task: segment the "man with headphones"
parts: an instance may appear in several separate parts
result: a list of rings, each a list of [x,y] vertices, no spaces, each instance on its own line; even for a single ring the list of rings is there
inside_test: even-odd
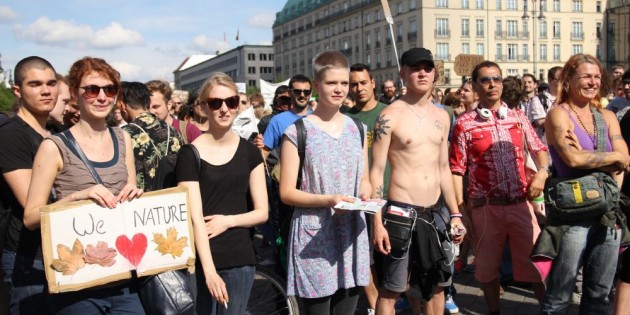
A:
[[[489,314],[499,314],[500,286],[499,273],[505,242],[509,242],[512,256],[514,280],[533,283],[536,296],[540,300],[545,292],[540,276],[529,258],[530,254],[540,230],[531,205],[527,200],[540,196],[548,175],[548,163],[547,148],[538,137],[523,111],[518,109],[511,110],[501,100],[503,88],[502,71],[495,62],[485,61],[476,66],[472,73],[473,88],[480,100],[477,109],[461,115],[457,120],[453,131],[451,147],[450,164],[454,179],[457,202],[460,208],[471,222],[469,234],[476,254],[475,262],[476,268],[475,277],[481,284],[489,310]],[[525,161],[524,148],[528,149],[539,170],[528,183],[525,174]],[[469,204],[464,206],[463,177],[467,172],[469,179],[468,193]]]

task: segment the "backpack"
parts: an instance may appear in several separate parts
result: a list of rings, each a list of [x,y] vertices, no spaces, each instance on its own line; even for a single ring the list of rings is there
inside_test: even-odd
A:
[[[150,142],[156,152],[158,157],[155,175],[153,178],[150,177],[148,171],[153,165],[148,164],[146,160],[143,161],[144,166],[144,178],[145,180],[144,191],[148,192],[177,186],[177,183],[175,174],[175,170],[177,159],[177,154],[176,152],[168,154],[171,135],[171,125],[165,124],[167,128],[167,144],[164,153],[161,153],[158,148],[145,130],[135,123],[128,124],[139,129],[149,137]]]

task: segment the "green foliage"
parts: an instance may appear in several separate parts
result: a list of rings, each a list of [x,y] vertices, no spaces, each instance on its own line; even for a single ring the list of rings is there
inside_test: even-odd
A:
[[[12,107],[15,97],[11,89],[6,88],[2,86],[0,86],[0,111],[10,111]]]

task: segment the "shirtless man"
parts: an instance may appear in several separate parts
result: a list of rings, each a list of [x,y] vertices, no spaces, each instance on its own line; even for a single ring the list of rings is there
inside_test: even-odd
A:
[[[448,148],[449,118],[447,112],[433,105],[431,101],[431,95],[437,75],[431,51],[421,48],[413,48],[402,54],[400,75],[407,88],[407,94],[384,109],[376,119],[370,176],[375,197],[383,197],[383,178],[386,162],[390,162],[391,174],[388,192],[388,205],[384,211],[393,206],[416,210],[418,219],[416,225],[418,229],[425,227],[426,222],[433,222],[430,227],[448,233],[449,215],[443,204],[450,210],[450,222],[453,227],[462,227],[461,214],[457,207],[452,179],[448,161]],[[394,314],[394,304],[399,295],[407,290],[408,282],[419,283],[423,276],[414,265],[412,269],[408,263],[414,260],[414,253],[419,251],[424,254],[426,249],[421,246],[418,250],[418,234],[413,233],[413,241],[406,259],[393,259],[388,233],[382,221],[383,213],[377,212],[374,218],[374,239],[375,247],[383,256],[383,276],[377,304],[377,314]],[[428,295],[426,286],[420,288],[426,300],[432,292],[434,294],[425,304],[424,313],[428,315],[437,314],[442,315],[444,311],[444,287],[450,285],[451,277],[449,264],[453,261],[444,252],[443,247],[437,244],[436,248],[441,248],[443,263],[444,268],[427,270],[433,280],[430,284]],[[462,234],[454,236],[453,242],[459,243],[463,238]],[[435,238],[434,242],[443,242]],[[413,271],[409,277],[408,270]],[[451,243],[445,240],[442,244]]]

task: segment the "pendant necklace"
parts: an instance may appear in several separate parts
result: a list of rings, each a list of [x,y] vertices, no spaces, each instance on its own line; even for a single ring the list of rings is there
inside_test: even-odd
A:
[[[597,137],[596,130],[597,132],[597,127],[594,115],[591,111],[591,115],[593,122],[593,126],[594,130],[593,135],[591,135],[585,126],[585,125],[578,114],[573,107],[574,106],[568,105],[577,118],[581,126],[591,140],[592,141],[594,150],[597,150]]]

